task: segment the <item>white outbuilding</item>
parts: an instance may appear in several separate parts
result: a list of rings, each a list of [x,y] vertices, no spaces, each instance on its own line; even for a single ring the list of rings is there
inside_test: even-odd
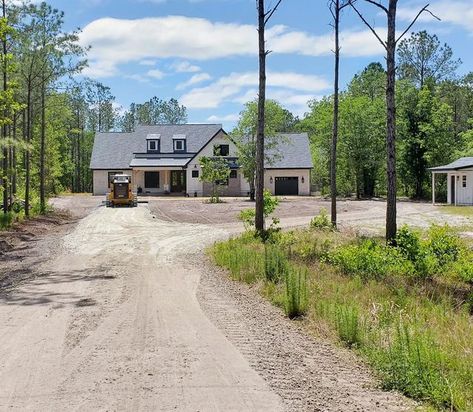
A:
[[[430,168],[432,175],[432,201],[435,205],[435,178],[437,174],[447,174],[447,203],[454,205],[473,205],[473,157],[463,157],[447,165]]]

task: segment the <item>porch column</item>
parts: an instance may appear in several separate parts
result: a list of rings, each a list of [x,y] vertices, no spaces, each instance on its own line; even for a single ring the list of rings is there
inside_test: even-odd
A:
[[[455,197],[454,202],[455,200],[455,206],[457,206],[458,189],[458,187],[457,183],[459,179],[458,176],[458,174],[455,174],[455,180],[454,178],[455,184]]]
[[[435,205],[435,172],[432,172],[432,204]]]

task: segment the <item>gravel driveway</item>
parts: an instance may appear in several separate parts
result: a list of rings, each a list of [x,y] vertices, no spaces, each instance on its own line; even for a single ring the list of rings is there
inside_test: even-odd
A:
[[[412,404],[400,396],[379,390],[367,369],[358,363],[350,353],[306,336],[296,322],[291,322],[247,287],[230,281],[227,277],[204,263],[203,250],[213,242],[241,229],[241,225],[232,223],[208,224],[156,219],[145,204],[135,208],[112,209],[99,206],[98,198],[88,198],[88,214],[66,234],[62,234],[51,247],[41,250],[42,258],[31,269],[34,277],[0,296],[0,410],[78,410],[281,411],[398,411],[411,409]],[[81,198],[54,203],[74,206]],[[29,248],[37,252],[42,242],[38,242]]]

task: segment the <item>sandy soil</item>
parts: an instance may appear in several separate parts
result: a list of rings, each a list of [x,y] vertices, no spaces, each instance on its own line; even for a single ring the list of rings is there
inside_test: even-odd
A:
[[[78,214],[89,214],[63,232],[43,237],[40,241],[25,245],[23,269],[31,272],[29,279],[0,294],[0,410],[84,410],[275,411],[397,411],[410,409],[412,404],[396,394],[385,393],[377,389],[369,371],[358,363],[351,354],[329,344],[307,337],[295,322],[289,321],[245,286],[236,284],[203,263],[203,249],[216,240],[225,238],[241,228],[239,224],[198,224],[163,220],[153,217],[146,204],[135,208],[111,209],[98,206],[103,199],[88,197],[79,208],[80,197],[54,200],[55,206],[75,209]],[[1,267],[9,267],[10,263],[2,258]]]
[[[210,204],[199,198],[182,199],[176,198],[149,198],[149,206],[152,212],[160,219],[167,221],[221,225],[227,228],[231,223],[235,227],[242,227],[238,219],[238,215],[241,210],[254,207],[254,203],[242,198],[225,198],[222,204]],[[338,202],[338,219],[341,227],[352,228],[365,232],[382,232],[385,223],[386,203],[382,201],[367,200],[363,201],[344,200]],[[465,217],[444,213],[442,206],[434,206],[429,203],[419,203],[407,202],[398,202],[398,225],[406,224],[424,228],[433,223],[448,223],[453,226],[472,226],[473,221]],[[330,210],[330,202],[316,197],[283,197],[280,201],[274,216],[280,218],[283,227],[291,227],[306,226],[315,215],[319,214],[322,209]]]

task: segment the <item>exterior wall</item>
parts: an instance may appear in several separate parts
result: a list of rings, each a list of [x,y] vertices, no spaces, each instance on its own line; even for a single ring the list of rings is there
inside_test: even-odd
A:
[[[447,188],[447,202],[452,205],[451,198],[452,189],[451,184],[451,177],[454,176],[456,185],[456,205],[473,205],[473,170],[469,169],[466,169],[455,172],[448,173]],[[462,183],[463,181],[463,176],[466,176],[466,187],[464,188]]]
[[[267,169],[265,172],[265,176],[264,180],[265,188],[270,191],[274,196],[275,192],[275,185],[276,177],[298,177],[298,188],[300,196],[310,196],[310,169]],[[271,177],[272,177],[274,182],[270,183]],[[305,180],[302,183],[302,177]]]
[[[221,196],[240,196],[243,194],[241,188],[241,180],[244,179],[240,171],[237,171],[237,178],[229,178],[228,182],[229,182],[228,186],[222,186],[218,189]],[[203,196],[210,196],[212,192],[212,184],[205,182],[203,185]]]
[[[192,170],[199,170],[199,178],[201,175],[202,171],[198,160],[203,156],[213,156],[213,150],[215,145],[224,144],[229,144],[229,157],[237,157],[237,149],[235,145],[224,132],[220,132],[203,148],[195,158],[191,160],[187,167],[187,194],[192,197],[196,194],[198,196],[202,196],[210,194],[210,185],[204,184],[197,178],[192,178]],[[236,196],[246,195],[249,190],[248,184],[239,171],[237,179],[229,179],[232,180],[238,180],[238,182],[231,182],[231,186],[226,190],[221,190],[223,195]]]
[[[126,170],[113,169],[109,170],[93,170],[93,195],[104,195],[109,192],[108,183],[108,173],[113,171],[114,172],[120,172],[124,174],[132,174],[131,170]],[[133,182],[133,176],[132,178],[132,184]]]

